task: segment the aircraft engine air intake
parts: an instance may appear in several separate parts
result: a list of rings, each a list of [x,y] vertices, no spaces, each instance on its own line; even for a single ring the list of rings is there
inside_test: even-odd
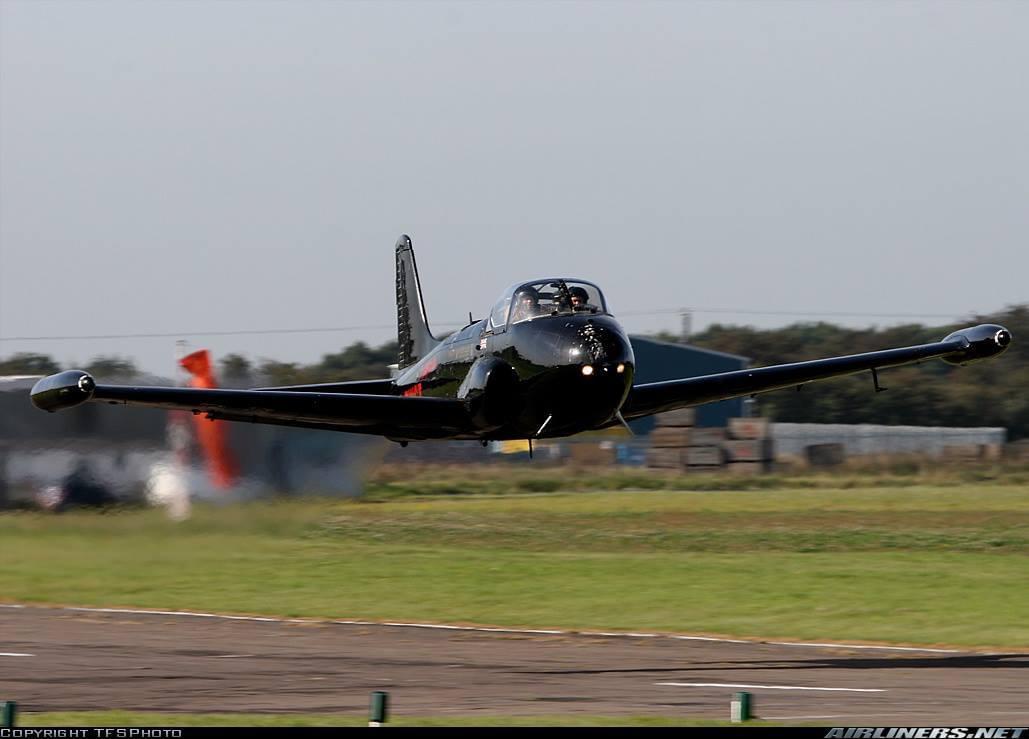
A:
[[[511,420],[515,412],[519,379],[516,372],[509,364],[494,356],[484,356],[475,361],[458,390],[457,397],[468,402],[474,424],[482,431],[500,427]]]
[[[964,365],[984,360],[997,355],[1005,351],[1011,343],[1012,337],[1010,331],[1000,325],[992,324],[984,324],[960,330],[947,336],[943,342],[962,341],[964,345],[961,350],[953,354],[942,357],[943,361],[955,365]]]

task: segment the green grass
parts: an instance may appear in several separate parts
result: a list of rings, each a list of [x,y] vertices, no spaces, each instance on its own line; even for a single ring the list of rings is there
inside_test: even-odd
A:
[[[705,491],[850,489],[876,487],[905,488],[914,486],[957,487],[970,485],[1029,485],[1029,464],[1014,460],[992,463],[957,463],[916,456],[894,456],[890,458],[854,461],[833,470],[789,469],[786,463],[777,463],[781,469],[773,474],[743,476],[724,474],[682,474],[677,472],[636,468],[608,468],[599,471],[547,466],[493,465],[406,465],[384,466],[374,472],[366,487],[365,499],[386,500],[407,497],[474,495],[490,496],[562,491],[571,492],[634,490],[682,490]]]
[[[191,520],[173,524],[158,511],[80,512],[54,516],[24,512],[0,515],[0,597],[5,601],[201,610],[314,617],[453,622],[527,627],[645,630],[791,639],[844,640],[1025,648],[1029,642],[1029,486],[994,483],[707,492],[648,491],[472,496],[356,503],[311,501],[197,508]]]
[[[348,727],[367,726],[367,717],[333,714],[268,714],[226,713],[197,714],[187,713],[148,713],[125,711],[98,711],[94,712],[64,712],[24,713],[19,715],[18,727],[102,727],[107,726],[184,727],[188,726],[205,727],[300,726]],[[390,719],[388,726],[451,726],[455,727],[550,726],[715,726],[732,725],[727,721],[692,719],[669,716],[601,716],[559,715],[525,716],[486,716],[413,717],[399,716]],[[747,725],[779,725],[771,722],[752,721]]]

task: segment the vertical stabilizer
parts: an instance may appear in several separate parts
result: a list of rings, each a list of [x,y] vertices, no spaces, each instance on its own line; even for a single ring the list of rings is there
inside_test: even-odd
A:
[[[439,343],[432,335],[428,327],[411,239],[405,234],[398,239],[396,246],[396,291],[398,334],[398,364],[401,369],[415,363]]]

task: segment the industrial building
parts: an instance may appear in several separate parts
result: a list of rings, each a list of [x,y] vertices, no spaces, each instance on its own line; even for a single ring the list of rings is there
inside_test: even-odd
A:
[[[660,341],[648,337],[632,336],[630,339],[636,363],[634,383],[639,384],[692,377],[746,369],[751,361],[747,358],[690,345]],[[749,404],[746,399],[738,398],[699,406],[696,415],[696,425],[704,427],[726,427],[729,418],[746,416]],[[651,416],[631,422],[630,426],[637,435],[648,435],[655,426],[655,421]]]

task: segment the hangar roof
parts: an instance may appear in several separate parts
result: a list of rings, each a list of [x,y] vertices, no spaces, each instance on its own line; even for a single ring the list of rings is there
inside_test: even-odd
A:
[[[674,347],[702,353],[723,358],[737,360],[745,364],[749,365],[751,359],[747,357],[705,348],[690,344],[685,344],[658,340],[648,336],[632,335],[630,337],[632,341],[644,341],[667,347]]]

